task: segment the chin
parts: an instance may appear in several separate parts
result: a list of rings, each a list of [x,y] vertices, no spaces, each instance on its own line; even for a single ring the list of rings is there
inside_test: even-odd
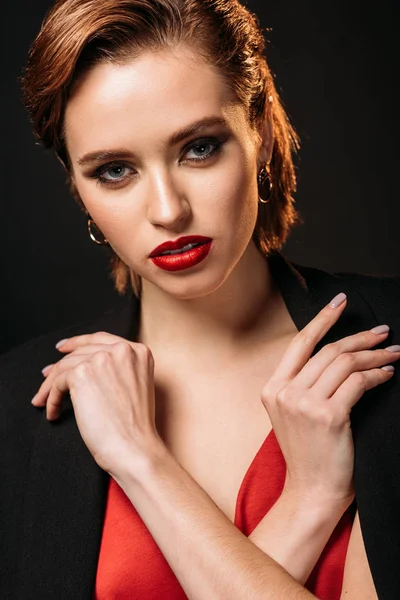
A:
[[[167,275],[167,279],[156,281],[154,279],[150,282],[165,293],[178,300],[193,300],[208,296],[217,290],[224,282],[228,276],[229,272],[210,272],[213,270],[209,269],[201,272],[189,274],[189,270],[184,278],[181,271],[180,276]]]

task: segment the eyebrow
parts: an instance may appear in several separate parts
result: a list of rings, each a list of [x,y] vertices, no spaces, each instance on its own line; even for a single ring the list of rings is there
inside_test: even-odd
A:
[[[219,117],[208,117],[210,118],[201,119],[173,133],[168,140],[169,145],[174,145],[185,139],[191,135],[199,132],[214,125],[221,125],[228,126],[226,119]],[[77,165],[84,166],[107,159],[125,156],[130,156],[131,152],[125,148],[119,148],[121,149],[107,150],[102,150],[90,152],[77,159]]]

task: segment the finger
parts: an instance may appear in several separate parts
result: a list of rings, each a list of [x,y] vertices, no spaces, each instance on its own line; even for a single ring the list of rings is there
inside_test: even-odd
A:
[[[72,371],[69,369],[58,374],[55,378],[47,398],[46,407],[46,418],[51,421],[58,419],[62,410],[62,403],[64,394],[70,389],[69,379]]]
[[[400,351],[394,352],[385,349],[373,351],[369,350],[352,353],[346,353],[341,355],[329,365],[312,388],[317,395],[327,398],[330,398],[347,379],[355,372],[360,372],[381,367],[397,360],[400,358]]]
[[[387,336],[390,329],[378,335],[372,331],[364,331],[341,339],[336,342],[326,345],[316,354],[312,357],[294,379],[293,384],[300,389],[307,389],[312,387],[319,379],[328,366],[342,354],[349,352],[354,352],[368,349],[382,342]]]
[[[366,391],[388,381],[393,375],[395,371],[387,371],[382,368],[378,368],[351,374],[330,399],[330,402],[335,402],[349,413],[351,409],[358,401]]]
[[[41,372],[42,372],[43,376],[46,377],[48,376],[52,368],[56,363],[52,363],[44,367]]]
[[[274,373],[273,378],[282,381],[288,381],[294,378],[304,366],[311,356],[316,345],[337,321],[341,315],[347,303],[347,299],[346,294],[342,293],[337,296],[316,315],[293,339],[285,352]],[[333,302],[337,306],[332,306]]]
[[[70,352],[77,348],[91,344],[112,344],[121,341],[125,341],[131,344],[136,344],[116,335],[101,331],[91,334],[85,334],[69,338],[64,340],[60,340],[56,345],[56,348],[61,352]]]
[[[65,361],[63,360],[69,358],[73,355],[76,356],[91,354],[100,350],[104,350],[107,345],[109,346],[114,344],[120,342],[122,338],[114,337],[119,341],[114,341],[113,344],[90,344],[82,347],[77,350],[72,350],[69,355],[66,356],[56,363],[47,366],[42,369],[42,373],[44,377],[48,377],[52,371],[52,368],[56,365],[61,364],[61,361]],[[130,343],[127,341],[128,345]]]
[[[128,346],[132,345],[126,340],[115,335],[113,344],[95,344],[84,346],[76,350],[65,356],[57,363],[46,367],[50,369],[44,373],[45,380],[40,387],[37,393],[31,401],[34,406],[39,407],[45,406],[48,401],[48,397],[51,391],[55,378],[62,372],[75,366],[86,359],[88,355],[92,355],[99,351],[107,351],[111,353],[113,347],[121,345],[121,341]],[[149,350],[142,344],[135,344],[140,347],[135,350],[138,352]]]
[[[55,379],[60,373],[73,367],[86,359],[89,352],[84,352],[82,348],[78,353],[72,353],[62,358],[59,362],[52,365],[50,370],[47,375],[46,379],[44,380],[35,396],[32,399],[32,404],[37,407],[41,407],[45,406],[49,394]],[[104,345],[100,346],[96,346],[96,348],[104,350]]]

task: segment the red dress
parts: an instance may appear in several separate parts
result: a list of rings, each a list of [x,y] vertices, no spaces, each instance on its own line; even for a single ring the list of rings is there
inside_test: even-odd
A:
[[[94,596],[94,600],[186,600],[187,596],[139,515],[125,494],[111,477],[109,487],[98,565]],[[239,491],[236,506],[234,523],[247,537],[281,495],[284,484],[286,465],[275,435],[272,430],[263,443],[246,472]],[[345,513],[334,531],[308,581],[306,587],[322,600],[339,600],[341,591],[345,558],[355,511],[353,505]]]

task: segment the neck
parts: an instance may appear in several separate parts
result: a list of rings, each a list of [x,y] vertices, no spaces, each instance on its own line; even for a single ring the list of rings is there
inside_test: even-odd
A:
[[[187,300],[177,299],[145,280],[142,281],[141,314],[137,341],[147,345],[156,357],[166,357],[170,352],[176,357],[177,352],[183,356],[205,357],[209,360],[222,356],[229,358],[247,354],[248,350],[259,342],[266,343],[279,335],[279,320],[278,315],[282,310],[281,298],[271,275],[267,259],[262,254],[251,241],[242,257],[222,285],[208,296]]]

